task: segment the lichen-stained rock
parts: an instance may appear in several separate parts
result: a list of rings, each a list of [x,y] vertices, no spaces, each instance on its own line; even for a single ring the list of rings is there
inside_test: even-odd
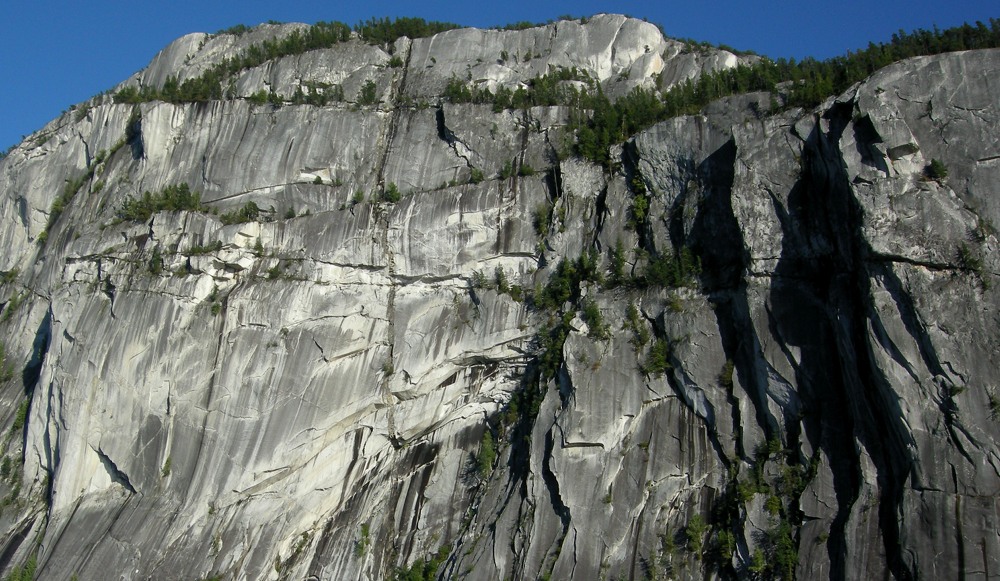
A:
[[[490,104],[444,102],[442,92],[452,78],[483,88],[518,88],[539,75],[574,66],[614,98],[638,86],[663,88],[750,59],[665,39],[654,25],[620,16],[603,15],[522,30],[458,30],[377,47],[353,37],[333,47],[275,59],[236,73],[226,99],[186,104],[117,104],[103,95],[60,116],[0,160],[0,384],[3,423],[0,531],[3,573],[35,557],[41,579],[239,579],[381,579],[437,567],[437,579],[700,579],[792,574],[801,579],[990,577],[1000,569],[997,356],[997,141],[1000,50],[955,53],[898,62],[813,110],[773,111],[767,94],[737,96],[647,129],[614,150],[606,168],[572,156],[570,126],[578,111],[562,106],[495,111]],[[171,44],[123,86],[160,86],[169,76],[185,81],[262,40],[284,37],[305,25],[263,25],[240,34],[190,35]],[[198,201],[130,215],[126,203],[185,182]],[[304,104],[293,95],[316,87],[344,93],[322,105]],[[948,167],[947,179],[925,171],[933,159]]]

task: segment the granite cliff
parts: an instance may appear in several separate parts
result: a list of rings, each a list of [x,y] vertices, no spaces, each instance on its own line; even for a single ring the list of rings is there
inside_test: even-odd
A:
[[[105,94],[67,111],[0,160],[2,450],[0,540],[5,575],[30,563],[38,579],[385,579],[397,574],[473,579],[833,578],[951,579],[1000,577],[998,319],[996,222],[1000,221],[1000,50],[958,52],[901,61],[813,109],[774,109],[770,95],[738,95],[649,128],[612,149],[610,166],[566,155],[569,106],[502,109],[441,99],[453,78],[478,87],[515,89],[546,73],[574,68],[614,99],[637,87],[662,89],[753,58],[668,40],[651,24],[615,15],[512,31],[462,29],[376,47],[353,38],[330,48],[270,60],[233,75],[225,98],[196,103],[122,103]],[[189,35],[171,44],[117,90],[190,80],[243,49],[305,29],[304,25],[263,25],[243,34]],[[321,105],[295,101],[297,93],[338,92]],[[948,172],[928,175],[932,159]]]

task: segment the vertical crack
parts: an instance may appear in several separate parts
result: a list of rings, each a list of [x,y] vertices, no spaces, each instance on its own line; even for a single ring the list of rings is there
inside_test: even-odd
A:
[[[957,490],[958,475],[954,466],[952,466],[952,476],[956,483],[954,516],[956,525],[955,528],[955,537],[957,545],[958,569],[959,579],[964,581],[966,577],[965,542],[965,531],[963,530],[962,507],[962,496]]]
[[[402,444],[397,435],[394,419],[393,406],[394,400],[390,387],[391,377],[394,371],[395,345],[396,341],[395,322],[395,301],[397,290],[396,277],[395,256],[388,239],[388,233],[390,226],[390,208],[384,208],[379,211],[375,227],[380,229],[379,238],[386,260],[389,285],[386,309],[388,360],[383,364],[382,377],[383,402],[387,405],[387,414],[389,437],[393,444],[398,447]]]
[[[390,100],[392,104],[392,108],[385,143],[376,168],[376,186],[381,189],[384,188],[384,174],[388,159],[399,125],[401,113],[401,109],[398,96],[405,92],[408,72],[410,65],[410,61],[412,54],[411,47],[407,47],[407,55],[402,69],[401,78],[397,87],[395,83],[390,88]]]
[[[724,353],[728,361],[732,361],[735,375],[753,408],[754,419],[769,439],[776,435],[778,424],[767,403],[770,368],[764,358],[760,340],[752,316],[748,287],[745,276],[750,259],[743,233],[733,207],[737,145],[731,138],[697,166],[688,169],[705,185],[704,197],[698,202],[699,210],[687,236],[680,221],[687,194],[678,197],[670,213],[669,227],[673,245],[677,247],[688,244],[702,264],[701,284],[713,305]],[[747,457],[748,451],[743,449],[743,426],[739,406],[734,406],[734,433],[737,437],[737,453]],[[651,234],[647,234],[646,246],[652,248]],[[630,162],[637,173],[638,159]],[[636,154],[631,150],[628,159]]]
[[[219,376],[221,365],[226,333],[226,314],[228,310],[228,300],[235,289],[231,289],[220,297],[221,303],[219,314],[214,316],[220,318],[217,328],[217,338],[213,360],[212,371],[208,381],[208,386],[203,401],[203,410],[204,416],[201,422],[201,428],[196,434],[197,443],[193,447],[195,451],[193,457],[200,460],[204,447],[211,411],[210,407]],[[194,474],[201,463],[197,462],[189,463],[191,473],[183,481],[190,483]],[[191,501],[191,495],[196,494],[195,486],[189,484],[187,502]]]
[[[552,564],[556,562],[564,540],[568,532],[571,519],[570,508],[564,504],[561,498],[559,482],[552,470],[550,464],[554,446],[554,437],[551,429],[546,432],[545,438],[542,469],[542,475],[554,513],[559,517],[562,528],[560,535],[554,541],[556,555],[553,557]]]
[[[869,330],[873,324],[881,325],[879,314],[872,302],[872,278],[878,274],[870,270],[868,259],[872,252],[864,236],[864,212],[849,183],[843,154],[838,144],[852,117],[853,104],[840,104],[832,107],[825,115],[829,122],[828,133],[820,133],[818,121],[803,150],[804,173],[797,203],[790,196],[789,207],[801,209],[797,220],[808,228],[812,251],[822,256],[812,258],[811,285],[827,315],[839,363],[817,358],[806,368],[816,378],[829,376],[827,363],[833,363],[840,373],[832,387],[844,404],[845,417],[854,425],[852,431],[875,465],[879,498],[877,519],[889,574],[902,581],[915,578],[914,565],[905,559],[901,538],[900,508],[905,484],[912,469],[911,451],[915,445],[902,416],[892,383],[881,368]],[[860,457],[848,438],[825,439],[827,452],[839,452],[841,462],[834,473],[840,507],[835,524],[847,524],[849,510],[858,497],[858,482],[850,476],[860,474]],[[809,257],[800,254],[782,257],[788,268],[802,268],[810,263]],[[833,562],[842,577],[853,565],[840,560]],[[836,531],[841,537],[829,546],[846,546],[846,532]],[[815,379],[807,383],[817,393],[824,389]],[[847,487],[845,500],[854,499],[850,504],[842,503],[841,485]]]
[[[22,384],[24,388],[24,395],[28,400],[29,409],[26,418],[30,418],[31,406],[34,393],[38,385],[51,342],[51,333],[53,314],[50,304],[36,333],[32,348],[32,354],[27,364],[22,371]],[[28,421],[25,420],[21,435],[22,441],[22,452],[21,463],[23,466],[25,459],[25,454],[27,447]],[[50,473],[54,473],[55,468],[50,457],[49,464],[46,468]]]

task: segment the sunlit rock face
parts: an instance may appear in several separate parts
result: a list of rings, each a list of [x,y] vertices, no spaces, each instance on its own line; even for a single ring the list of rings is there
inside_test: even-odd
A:
[[[768,96],[737,96],[647,129],[613,150],[610,168],[567,155],[569,106],[507,110],[441,99],[452,78],[490,89],[519,87],[542,74],[576,66],[614,99],[637,87],[662,89],[748,59],[667,40],[654,25],[620,16],[600,16],[517,31],[463,29],[380,47],[353,40],[242,70],[226,99],[192,104],[118,104],[104,95],[60,116],[0,160],[0,228],[4,348],[3,565],[6,573],[34,558],[39,579],[383,579],[432,559],[440,579],[613,579],[746,577],[791,551],[796,578],[954,579],[1000,572],[997,356],[996,232],[1000,214],[1000,51],[977,51],[914,59],[893,65],[816,109],[767,113]],[[242,35],[189,35],[174,42],[122,87],[188,80],[256,43],[290,34],[305,25],[264,25]],[[159,210],[140,220],[121,219],[125,201],[184,183],[201,195],[201,210]],[[693,263],[679,284],[642,284],[655,254],[671,256],[683,248]],[[344,97],[324,105],[255,103],[261,90],[286,96],[307,86],[339,86]],[[576,272],[564,304],[542,305],[548,284],[565,278],[570,260]],[[932,159],[949,168],[945,179],[927,177]],[[635,214],[639,196],[648,201],[644,219]]]

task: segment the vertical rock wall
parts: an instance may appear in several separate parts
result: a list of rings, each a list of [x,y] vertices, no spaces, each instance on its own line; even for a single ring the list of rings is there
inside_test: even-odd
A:
[[[648,129],[619,148],[611,169],[558,157],[569,110],[557,107],[495,113],[490,106],[441,104],[438,96],[453,75],[489,86],[522,82],[560,66],[583,68],[613,95],[660,80],[661,87],[737,61],[730,53],[684,53],[650,24],[606,15],[523,31],[458,30],[410,42],[379,48],[353,41],[242,71],[231,100],[186,105],[152,102],[132,107],[100,97],[55,120],[0,161],[2,335],[5,347],[2,540],[4,568],[37,560],[39,578],[206,579],[381,579],[432,560],[440,578],[581,579],[720,578],[791,574],[803,579],[991,577],[998,571],[997,441],[995,251],[998,101],[992,86],[1000,61],[997,50],[950,54],[896,64],[816,110],[758,116],[742,96]],[[259,28],[246,37],[191,35],[172,44],[129,83],[193,77],[217,59],[296,26]],[[211,212],[163,211],[142,222],[115,220],[125,199],[184,182],[196,189]],[[346,99],[326,105],[254,105],[248,97],[265,88],[289,95],[305,81],[341,85]],[[679,284],[648,283],[651,262],[676,254],[692,261]],[[533,308],[556,280],[572,281],[562,302]],[[262,211],[256,220],[232,224],[220,217],[253,202]],[[944,181],[923,174],[932,158],[951,170]],[[377,84],[377,104],[357,102],[367,80]],[[53,206],[69,180],[76,189],[54,218]],[[645,217],[635,214],[639,197],[649,201]]]

